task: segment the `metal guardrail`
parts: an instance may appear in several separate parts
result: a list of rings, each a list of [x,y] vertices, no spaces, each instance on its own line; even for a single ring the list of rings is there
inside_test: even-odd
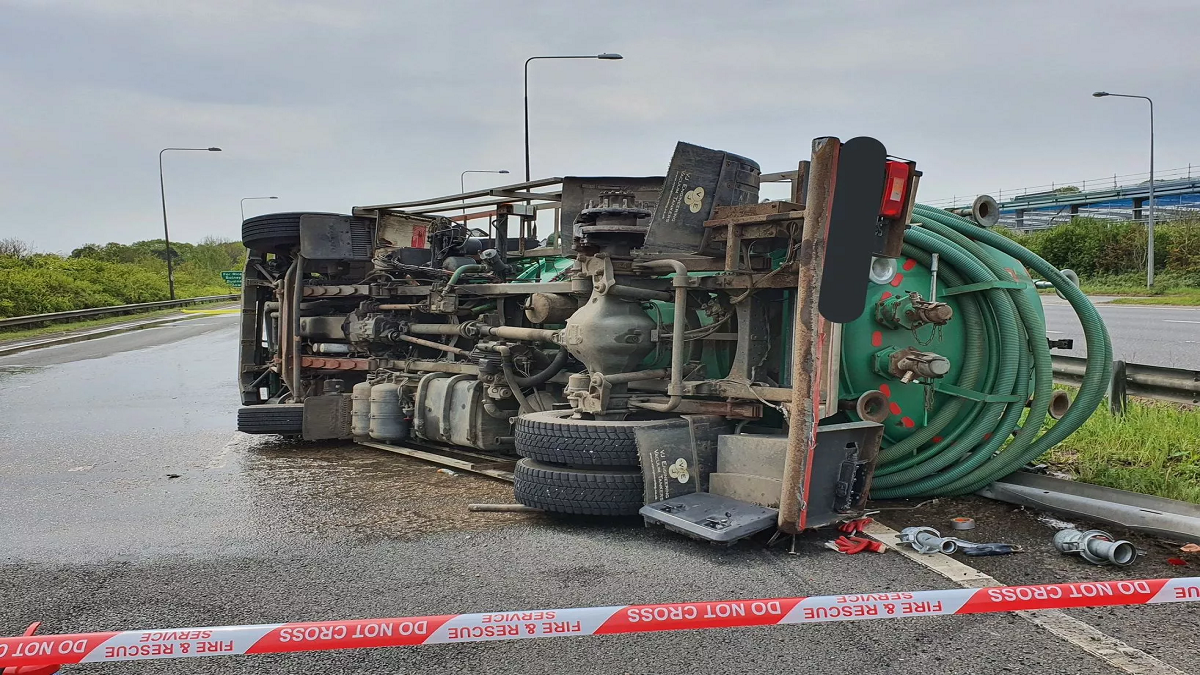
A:
[[[1200,404],[1200,371],[1130,363],[1114,361],[1113,378],[1109,385],[1110,399],[1114,413],[1124,410],[1125,395],[1131,395],[1186,404]],[[1052,359],[1055,379],[1068,384],[1078,384],[1085,373],[1086,358],[1054,355]]]
[[[234,294],[210,296],[193,298],[103,307],[33,315],[0,319],[0,328],[4,328],[34,324],[49,323],[71,319],[99,317],[110,315],[179,307],[208,302],[237,299],[240,295]]]

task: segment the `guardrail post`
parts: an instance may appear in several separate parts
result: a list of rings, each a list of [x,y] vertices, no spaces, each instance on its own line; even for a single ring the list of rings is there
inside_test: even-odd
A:
[[[1127,403],[1127,363],[1121,359],[1113,361],[1112,375],[1108,392],[1110,411],[1115,415],[1124,416]]]

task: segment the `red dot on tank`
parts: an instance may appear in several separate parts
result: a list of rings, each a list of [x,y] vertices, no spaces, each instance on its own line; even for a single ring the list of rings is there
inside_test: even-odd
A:
[[[872,346],[877,347],[882,346],[883,342],[883,337],[881,331],[873,331],[871,339]]]
[[[904,278],[902,274],[897,274],[889,284],[894,287],[898,287],[902,283]]]
[[[983,439],[985,441],[989,440],[992,436],[992,433],[989,432],[984,434]]]
[[[905,416],[901,420],[902,425],[906,428],[912,428],[915,426],[915,422],[909,417]]]
[[[891,394],[890,386],[886,384],[881,384],[878,389],[882,393],[886,396],[890,398]]]
[[[906,259],[902,266],[905,271],[910,271],[915,268],[916,264],[917,264],[915,260],[911,259]]]
[[[943,436],[934,436],[931,440],[935,443],[939,443],[943,440]]]
[[[886,291],[882,294],[881,299],[885,300],[890,298],[894,295],[890,292],[886,292]]]
[[[901,414],[902,411],[900,406],[895,402],[891,402],[889,407],[892,414],[897,415]]]

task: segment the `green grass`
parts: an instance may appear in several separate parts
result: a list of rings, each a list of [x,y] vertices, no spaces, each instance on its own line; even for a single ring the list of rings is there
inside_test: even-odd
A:
[[[1195,306],[1200,305],[1200,290],[1195,275],[1182,275],[1169,272],[1165,272],[1156,275],[1154,289],[1146,289],[1144,273],[1099,276],[1082,279],[1080,287],[1086,294],[1096,296],[1123,296],[1111,301],[1112,304],[1155,305],[1180,305]],[[1040,294],[1054,294],[1054,289],[1039,289]]]
[[[1123,297],[1112,300],[1109,304],[1140,305],[1169,305],[1192,306],[1200,306],[1200,289],[1197,289],[1190,293],[1172,294],[1168,294],[1159,296],[1141,297]]]
[[[14,329],[0,329],[0,344],[11,341],[101,327],[129,322],[173,315],[181,313],[179,308],[166,309],[99,318],[67,322],[32,328]],[[188,306],[187,309],[211,308],[220,305],[227,304],[228,300],[219,302],[203,303]]]
[[[1103,405],[1087,422],[1044,457],[1043,461],[1083,482],[1196,503],[1200,503],[1200,410],[1154,401],[1130,398],[1126,416],[1114,416]]]

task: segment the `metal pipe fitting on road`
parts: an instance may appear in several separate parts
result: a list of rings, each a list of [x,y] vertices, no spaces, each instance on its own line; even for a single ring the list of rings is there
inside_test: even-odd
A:
[[[944,537],[936,530],[930,527],[909,527],[902,530],[898,538],[899,543],[909,544],[918,553],[928,554],[937,553],[951,554],[958,550],[958,543],[954,538]]]
[[[1062,553],[1077,554],[1089,562],[1098,565],[1113,565],[1124,566],[1132,564],[1137,559],[1137,550],[1131,542],[1124,540],[1115,540],[1110,533],[1099,530],[1080,531],[1076,529],[1064,529],[1056,533],[1053,538],[1053,544]]]

